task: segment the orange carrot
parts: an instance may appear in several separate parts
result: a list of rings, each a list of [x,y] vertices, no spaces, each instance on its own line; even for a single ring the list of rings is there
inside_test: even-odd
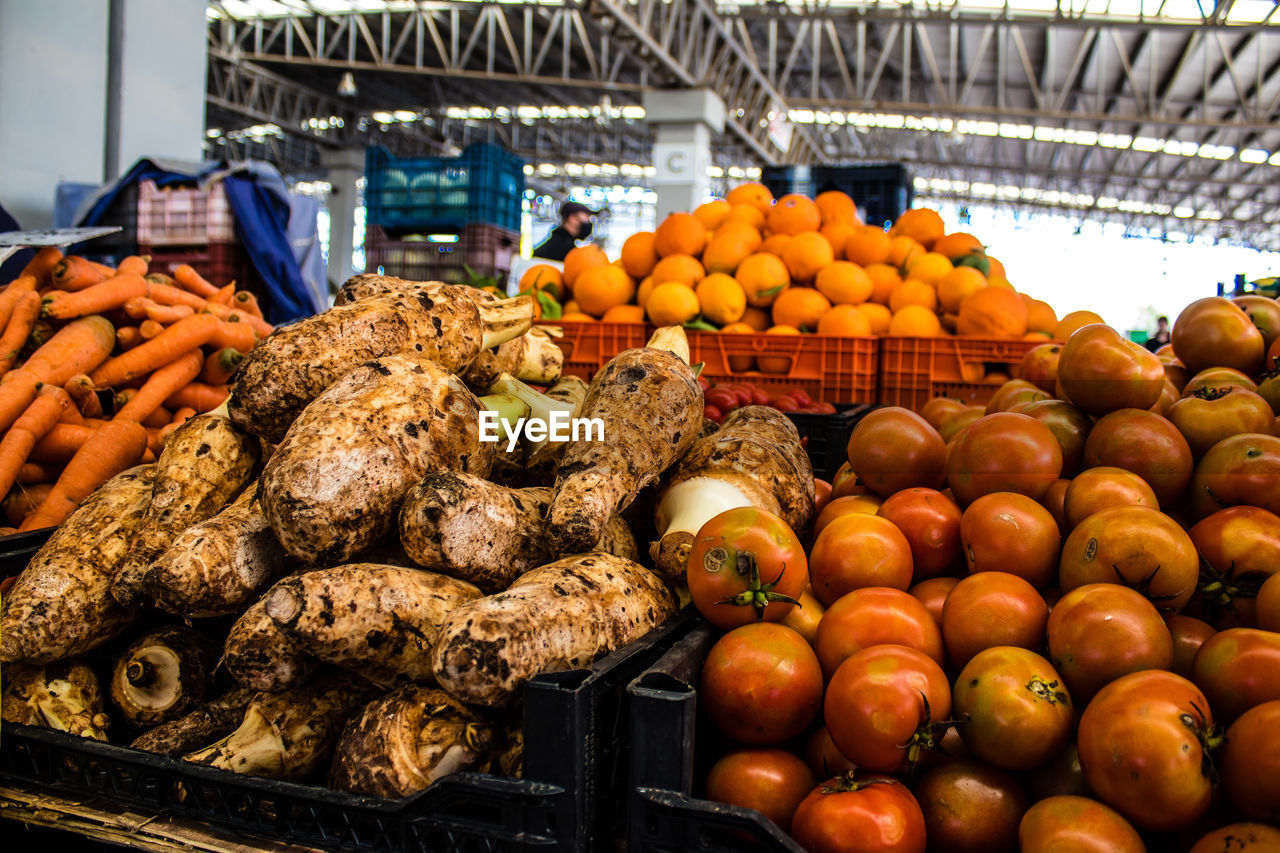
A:
[[[180,408],[175,411],[171,420],[171,423],[179,426],[199,413],[193,408],[188,406]]]
[[[141,425],[129,420],[117,420],[96,431],[69,462],[48,496],[23,522],[19,530],[28,530],[61,524],[81,501],[113,476],[139,463],[147,448],[147,432]]]
[[[147,440],[146,454],[157,457],[162,452],[165,437],[162,433],[163,426],[158,428],[146,428]]]
[[[45,463],[27,462],[20,468],[17,482],[22,485],[29,486],[36,484],[51,484],[57,480],[61,473],[63,465],[59,463]]]
[[[129,318],[136,320],[141,320],[146,318],[146,306],[152,301],[144,296],[137,296],[132,298],[125,302],[122,309]]]
[[[169,364],[155,371],[138,391],[117,411],[113,420],[130,420],[141,423],[173,394],[196,378],[203,367],[203,354],[196,348],[185,353]]]
[[[206,280],[190,265],[182,264],[174,269],[173,276],[181,287],[191,293],[207,299],[217,294],[219,289]]]
[[[117,412],[130,402],[138,392],[139,388],[133,387],[131,388],[121,388],[114,392],[113,397],[113,411]]]
[[[156,321],[148,319],[143,321],[138,328],[141,336],[144,341],[154,338],[164,331],[164,326]]]
[[[3,501],[3,510],[6,518],[10,524],[20,524],[22,520],[41,503],[51,490],[53,480],[37,485],[20,485],[12,489]]]
[[[209,355],[206,361],[199,380],[207,384],[216,385],[228,383],[243,357],[242,353],[234,347],[224,347]]]
[[[108,361],[89,375],[96,387],[116,387],[128,380],[145,374],[173,361],[188,350],[205,345],[223,325],[217,318],[209,314],[196,314],[178,321],[151,339]]]
[[[195,309],[187,305],[161,305],[151,301],[145,308],[147,319],[163,325],[171,325],[179,320],[194,314]]]
[[[102,317],[88,317],[78,319],[62,328],[30,357],[20,370],[34,373],[39,382],[62,386],[73,376],[91,371],[105,361],[114,343],[115,331],[111,323]]]
[[[257,342],[259,338],[252,328],[246,324],[231,322],[221,322],[217,331],[210,338],[208,342],[214,346],[221,348],[231,348],[246,354]]]
[[[34,292],[26,292],[21,298],[13,310],[3,334],[0,338],[0,376],[8,372],[17,360],[32,331],[40,309],[40,297]]]
[[[46,394],[38,397],[4,435],[0,443],[0,494],[7,494],[17,478],[20,468],[27,460],[38,440],[47,434],[59,420],[63,412],[69,405],[69,399],[63,391],[60,395]]]
[[[99,265],[77,256],[67,256],[55,264],[51,271],[51,280],[54,287],[59,290],[71,292],[79,291],[101,282],[114,275],[114,271],[107,272]]]
[[[52,269],[63,257],[61,250],[55,247],[47,247],[38,251],[21,272],[19,276],[29,276],[37,280],[37,287],[44,287],[51,283],[52,277]]]
[[[230,394],[230,386],[211,386],[203,383],[191,382],[173,394],[164,401],[164,405],[169,408],[189,407],[194,409],[198,412],[206,412],[211,411],[221,405]]]
[[[155,302],[162,305],[186,305],[198,311],[205,308],[208,300],[171,285],[159,284],[151,282],[149,297]]]
[[[238,310],[259,319],[263,318],[262,312],[254,294],[248,291],[236,291],[231,305]]]
[[[172,413],[163,406],[159,406],[141,422],[150,429],[159,429],[169,424],[172,420]]]
[[[79,426],[58,423],[46,435],[37,442],[31,454],[32,461],[39,462],[66,463],[98,429],[91,426]]]
[[[219,289],[214,295],[208,297],[208,301],[214,304],[230,306],[235,292],[235,283],[232,282]]]
[[[0,295],[0,331],[6,326],[16,306],[27,294],[35,291],[36,280],[30,276],[20,276],[9,284]]]
[[[126,351],[131,349],[143,342],[140,331],[137,327],[131,326],[126,326],[117,330],[116,337],[122,351]]]
[[[241,311],[233,311],[223,318],[223,319],[229,322],[234,322],[243,323],[253,328],[255,333],[259,338],[269,336],[274,329],[273,326],[262,319]]]
[[[117,274],[134,274],[139,276],[143,276],[147,275],[150,261],[150,256],[135,256],[125,257],[117,266]]]
[[[78,374],[66,382],[63,387],[82,416],[92,418],[99,417],[102,413],[101,402],[92,383],[86,374]]]
[[[46,298],[44,315],[56,319],[68,319],[106,312],[123,306],[130,298],[147,295],[149,284],[137,273],[123,273],[75,293],[58,293]]]
[[[58,422],[78,426],[86,426],[87,422],[65,390],[51,386],[43,386],[40,392],[40,397],[52,394],[63,395],[66,399],[66,404]]]

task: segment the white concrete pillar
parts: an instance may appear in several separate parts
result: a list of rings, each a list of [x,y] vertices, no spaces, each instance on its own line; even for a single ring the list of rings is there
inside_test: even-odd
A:
[[[711,164],[711,136],[724,130],[725,106],[718,96],[706,89],[688,90],[654,90],[644,92],[643,99],[647,123],[655,127],[655,142],[653,148],[653,162],[656,172],[652,182],[656,193],[656,216],[659,223],[671,212],[692,210],[703,202],[711,186],[707,171]]]
[[[109,49],[105,168],[107,181],[124,173],[141,157],[156,157],[198,162],[203,159],[207,62],[207,2],[203,0],[109,0],[111,43]],[[78,3],[79,8],[109,4]],[[46,3],[30,4],[43,10]]]
[[[327,179],[331,186],[331,191],[328,197],[329,227],[328,274],[329,281],[341,284],[354,274],[352,259],[354,246],[355,218],[357,203],[357,181],[363,176],[365,163],[365,151],[357,149],[333,149],[321,151],[321,160],[327,171]]]
[[[102,183],[108,22],[108,3],[79,0],[0,0],[0,203],[27,229],[51,226],[56,186],[62,180],[95,184]]]

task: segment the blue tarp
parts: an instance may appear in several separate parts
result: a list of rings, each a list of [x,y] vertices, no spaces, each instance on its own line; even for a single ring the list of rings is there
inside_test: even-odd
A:
[[[214,180],[222,180],[236,224],[236,233],[264,284],[266,292],[262,307],[268,321],[279,324],[310,316],[322,310],[322,302],[314,285],[309,283],[290,240],[291,196],[281,176],[271,165],[259,162],[240,163],[230,167],[224,162],[194,164],[143,158],[118,181],[102,189],[82,206],[77,219],[79,225],[97,225],[119,191],[131,184],[149,179],[161,187],[181,183],[207,183]],[[310,277],[315,278],[314,264],[307,264]]]

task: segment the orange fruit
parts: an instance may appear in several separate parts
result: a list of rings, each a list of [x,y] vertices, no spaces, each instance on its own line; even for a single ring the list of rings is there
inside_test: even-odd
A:
[[[898,236],[890,238],[889,264],[904,270],[912,260],[926,252],[925,248],[918,242],[912,238],[903,236]]]
[[[903,281],[896,267],[881,263],[867,265],[864,270],[872,282],[873,290],[869,300],[884,305],[888,304],[892,291]]]
[[[892,318],[892,312],[884,305],[873,302],[867,302],[852,306],[867,318],[870,328],[870,333],[879,335],[888,333]]]
[[[589,268],[581,273],[576,280],[574,295],[583,312],[599,318],[612,307],[630,302],[636,293],[636,287],[632,279],[621,269],[609,264]]]
[[[739,324],[734,325],[748,325],[755,333],[764,332],[771,324],[771,318],[769,312],[759,307],[748,305],[746,310]]]
[[[942,254],[952,261],[971,254],[984,252],[984,247],[980,240],[971,234],[964,232],[954,232],[945,235],[935,241],[932,251]]]
[[[574,248],[568,252],[563,263],[563,271],[562,276],[564,284],[570,290],[574,287],[578,276],[584,271],[590,268],[607,265],[609,262],[606,254],[600,247],[594,244]]]
[[[852,226],[858,222],[856,205],[851,197],[841,191],[831,190],[819,194],[815,197],[814,202],[820,213],[822,225],[826,225],[839,223]]]
[[[964,299],[970,295],[988,286],[986,278],[976,269],[969,267],[955,267],[937,282],[938,297],[943,310],[948,313],[956,313]]]
[[[653,232],[638,232],[628,237],[621,248],[620,259],[623,267],[628,274],[637,280],[642,279],[650,274],[658,260],[655,245],[656,238]]]
[[[626,304],[622,305],[616,305],[607,310],[601,318],[601,322],[612,323],[643,323],[645,318],[644,308],[637,304]]]
[[[815,288],[834,304],[848,304],[853,305],[868,301],[873,291],[872,281],[863,268],[856,264],[846,261],[837,260],[820,270],[815,279]]]
[[[1065,341],[1077,330],[1087,325],[1105,323],[1101,316],[1091,311],[1072,311],[1059,320],[1052,337],[1057,340]]]
[[[720,227],[731,211],[731,204],[723,199],[716,199],[701,205],[693,211],[693,216],[699,220],[709,232]]]
[[[909,305],[893,315],[889,327],[888,334],[896,336],[923,337],[934,337],[942,334],[941,324],[937,316],[933,311],[918,305]]]
[[[726,194],[725,200],[732,205],[746,205],[754,207],[762,212],[767,213],[773,203],[773,196],[769,189],[760,183],[747,183],[736,186]]]
[[[1006,277],[1006,272],[1002,263],[994,257],[987,255],[987,259],[989,263],[988,276]]]
[[[783,251],[782,258],[794,281],[812,281],[819,271],[834,261],[834,254],[831,246],[823,236],[815,231],[806,231],[794,235]]]
[[[927,252],[909,259],[906,268],[908,277],[934,285],[954,268],[950,261],[943,255],[932,252]]]
[[[711,323],[718,325],[734,324],[742,318],[746,309],[746,295],[741,285],[731,276],[720,273],[712,273],[697,284],[695,292],[701,307],[701,315]]]
[[[748,256],[739,266],[735,276],[745,292],[750,305],[761,308],[769,307],[780,293],[784,292],[790,283],[790,276],[786,266],[781,259],[774,255],[761,252]]]
[[[691,288],[705,276],[705,271],[701,263],[694,257],[684,254],[672,254],[664,257],[655,265],[651,273],[652,278],[659,284],[667,282],[677,282],[682,283]]]
[[[725,325],[719,330],[721,333],[742,334],[756,334],[759,330],[743,322],[736,322]]]
[[[654,279],[652,275],[644,278],[640,283],[637,292],[635,302],[642,307],[646,304],[647,300],[653,289],[659,282]]]
[[[811,332],[815,330],[821,317],[832,308],[826,297],[813,288],[805,287],[790,288],[780,294],[771,307],[773,322],[779,326],[789,326]]]
[[[762,209],[749,204],[733,204],[730,212],[722,226],[729,223],[734,222],[749,225],[758,231],[762,231],[766,225],[766,214]]]
[[[785,234],[774,234],[763,241],[759,251],[769,253],[781,258],[787,246],[792,241],[792,236]]]
[[[793,361],[792,357],[767,357],[761,356],[756,359],[758,368],[763,373],[784,374],[790,371]],[[776,325],[766,330],[764,334],[775,335],[799,335],[800,331],[796,328],[783,325]]]
[[[1027,308],[1021,298],[1011,290],[994,287],[987,287],[971,295],[961,304],[957,318],[957,334],[964,336],[975,336],[1001,338],[1022,338],[1027,332]]]
[[[596,318],[584,313],[578,312],[565,312],[558,321],[567,322],[596,322]]]
[[[677,254],[700,255],[706,243],[706,229],[700,221],[689,213],[677,212],[669,215],[655,230],[655,248],[659,257]]]
[[[576,300],[570,300],[564,304],[562,308],[562,314],[582,313],[579,304]]]
[[[674,282],[666,282],[655,287],[651,293],[645,307],[645,311],[651,322],[658,326],[680,325],[695,318],[699,311],[699,301],[693,289],[685,284]]]
[[[1057,327],[1058,320],[1054,309],[1045,301],[1027,298],[1023,300],[1027,303],[1028,315],[1027,326],[1029,331],[1033,333],[1042,333],[1051,338]]]
[[[936,312],[938,299],[937,292],[933,285],[913,279],[907,279],[890,293],[889,309],[896,314],[903,308],[912,305],[921,306]]]
[[[823,226],[819,232],[831,244],[835,258],[842,260],[845,256],[845,248],[849,239],[855,232],[857,226],[844,223],[831,223]]]
[[[817,327],[817,333],[821,335],[860,337],[869,336],[872,332],[868,317],[854,305],[835,305],[820,318]]]
[[[863,266],[875,263],[886,263],[890,258],[891,239],[883,229],[875,226],[864,225],[858,226],[846,241],[844,256],[848,260]]]
[[[890,231],[890,235],[911,237],[926,248],[931,248],[934,243],[944,235],[945,227],[940,215],[934,210],[927,208],[916,208],[904,212],[893,225]]]
[[[822,223],[818,206],[806,196],[795,194],[782,196],[768,212],[767,221],[769,229],[776,233],[795,235],[804,232],[817,232]]]
[[[1001,288],[1010,290],[1014,290],[1013,286],[1005,276],[995,275],[988,277],[988,286]]]
[[[563,286],[563,276],[561,271],[555,267],[547,264],[535,264],[527,269],[520,279],[519,286],[519,292],[546,290],[553,296],[559,296]]]
[[[722,226],[709,241],[703,255],[703,263],[707,271],[732,274],[744,258],[759,250],[764,241],[757,230],[750,225],[740,222],[730,222]]]
[[[1032,341],[1039,341],[1044,342],[1051,341],[1052,337],[1049,333],[1039,332],[1029,332],[1024,336],[1023,340]]]

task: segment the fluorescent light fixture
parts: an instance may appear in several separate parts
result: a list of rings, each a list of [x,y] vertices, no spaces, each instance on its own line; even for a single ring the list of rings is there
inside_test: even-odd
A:
[[[1239,158],[1242,162],[1250,164],[1259,164],[1266,163],[1270,154],[1267,150],[1256,148],[1246,148],[1239,153]]]

